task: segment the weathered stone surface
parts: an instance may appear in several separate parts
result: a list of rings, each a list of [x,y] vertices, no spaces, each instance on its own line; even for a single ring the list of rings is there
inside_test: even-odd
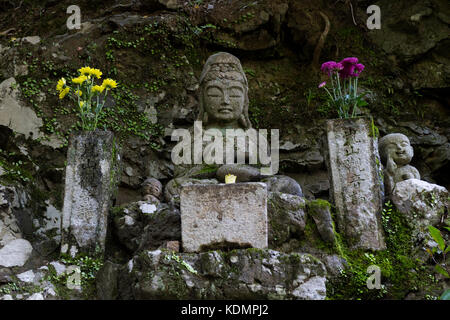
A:
[[[176,178],[168,182],[165,187],[164,194],[166,201],[170,203],[180,203],[180,196],[181,188],[188,185],[207,184],[211,184],[211,185],[220,183],[215,179],[197,179],[185,177],[179,177],[181,178]]]
[[[261,176],[260,169],[244,164],[224,164],[216,171],[216,176],[219,181],[223,183],[227,174],[231,174],[236,175],[236,182],[248,182],[260,180]]]
[[[119,269],[120,265],[113,263],[109,261],[106,261],[101,268],[98,273],[96,279],[97,295],[99,299],[106,300],[113,300],[117,298],[118,294],[118,290],[117,281]]]
[[[35,277],[33,270],[29,270],[27,271],[17,275],[17,277],[20,281],[28,283],[32,283]]]
[[[295,237],[299,238],[302,234],[306,225],[306,201],[301,197],[294,195],[276,192],[269,192],[268,199],[268,209],[269,229],[268,233],[269,243],[276,246],[288,241],[290,238]]]
[[[12,202],[14,198],[14,192],[11,188],[0,185],[0,248],[7,244],[7,243],[11,241],[22,237],[22,236],[17,220],[12,211]]]
[[[92,253],[99,251],[104,251],[107,225],[107,217],[117,184],[117,180],[120,176],[119,163],[120,157],[113,133],[105,131],[97,131],[93,132],[86,132],[79,135],[73,136],[68,151],[65,184],[65,191],[62,224],[62,244],[61,251],[66,253],[69,249],[71,253],[81,251]]]
[[[33,294],[25,300],[44,300],[44,298],[42,294],[43,293],[35,293]]]
[[[13,78],[9,78],[0,83],[0,125],[8,126],[14,131],[23,134],[27,137],[31,136],[34,140],[41,136],[39,129],[43,124],[42,120],[38,118],[34,110],[24,105],[19,99],[19,91],[17,81]]]
[[[303,193],[301,188],[297,181],[287,176],[278,175],[271,177],[262,180],[262,182],[266,183],[269,192],[277,192],[289,194],[298,196],[303,197]]]
[[[404,181],[398,182],[391,197],[392,201],[398,210],[405,215],[406,219],[413,230],[413,236],[417,239],[424,239],[426,234],[428,234],[428,225],[437,225],[446,209],[450,207],[449,197],[449,193],[446,188],[417,179],[410,179]]]
[[[17,239],[9,242],[0,250],[0,267],[8,267],[23,266],[27,261],[30,257],[33,249],[31,245],[27,240],[21,239]]]
[[[321,200],[317,200],[313,201],[308,201],[308,213],[313,219],[316,225],[320,235],[323,240],[329,243],[333,244],[335,241],[335,237],[332,218],[331,215],[331,205],[327,201]]]
[[[142,249],[148,249],[146,250],[156,249],[167,241],[172,241],[181,240],[181,223],[179,210],[172,206],[162,203],[157,206],[141,201],[129,204],[121,207],[120,212],[116,214],[113,220],[114,227],[113,232],[119,241],[123,245],[132,252]],[[146,205],[155,209],[146,212]]]
[[[380,47],[398,63],[407,65],[406,72],[414,89],[425,88],[445,88],[449,86],[446,77],[450,70],[447,60],[447,52],[446,48],[450,29],[448,19],[449,14],[447,2],[439,0],[421,1],[416,2],[380,0],[376,3],[384,13],[382,20],[382,28],[369,31],[368,35],[376,45]]]
[[[381,219],[382,201],[382,184],[380,173],[377,143],[377,139],[372,136],[371,124],[369,120],[364,118],[356,119],[340,119],[327,121],[328,166],[330,177],[331,190],[330,194],[336,206],[338,228],[345,236],[352,248],[361,248],[377,250],[385,248]]]
[[[35,248],[41,255],[46,256],[51,253],[55,251],[61,242],[61,222],[62,212],[54,207],[52,204],[47,201],[45,202],[48,206],[43,216],[40,217],[40,219],[35,219],[35,227],[38,229],[34,231],[35,238],[36,236],[36,241],[34,242]]]
[[[308,254],[287,254],[272,250],[245,249],[247,250],[236,250],[226,253],[218,251],[213,251],[201,253],[186,253],[176,254],[164,251],[146,251],[132,259],[122,270],[119,281],[119,291],[123,294],[121,298],[126,299],[276,299],[323,300],[326,296],[326,270],[323,264],[316,258]]]
[[[268,244],[267,231],[267,189],[264,183],[243,183],[241,184],[197,185],[184,186],[181,191],[180,200],[182,231],[182,244],[185,251],[190,252],[200,251],[209,248],[215,248],[223,246],[266,248]]]

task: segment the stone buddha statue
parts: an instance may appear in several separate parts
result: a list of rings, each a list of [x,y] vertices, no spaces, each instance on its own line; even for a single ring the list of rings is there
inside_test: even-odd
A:
[[[248,84],[247,79],[240,62],[236,57],[228,53],[220,52],[210,56],[205,64],[200,78],[199,105],[199,113],[197,119],[202,122],[205,129],[216,128],[220,130],[227,129],[235,129],[240,128],[246,130],[252,127],[248,115],[248,107],[249,103],[248,96]]]
[[[379,150],[381,159],[385,167],[384,172],[384,179],[387,196],[391,194],[395,186],[398,182],[410,179],[420,179],[420,175],[417,169],[409,164],[413,156],[414,152],[409,140],[408,137],[400,133],[393,133],[387,135],[380,139],[379,144]]]
[[[249,101],[248,96],[248,84],[246,76],[239,59],[230,53],[220,52],[210,56],[207,60],[200,76],[198,97],[199,101],[199,113],[193,130],[200,123],[204,131],[202,145],[204,149],[203,154],[208,154],[208,149],[212,144],[205,144],[205,141],[214,141],[214,136],[221,135],[227,148],[229,139],[234,148],[233,153],[235,157],[231,163],[226,158],[226,152],[223,152],[223,162],[212,164],[193,162],[197,165],[187,165],[175,166],[175,178],[167,184],[165,191],[165,197],[169,201],[178,196],[180,186],[184,184],[201,183],[215,183],[224,182],[225,175],[230,174],[237,176],[237,182],[260,181],[265,178],[275,177],[271,174],[263,173],[260,169],[261,163],[246,161],[256,155],[250,151],[249,145],[253,143],[255,145],[261,144],[261,136],[253,137],[247,135],[243,144],[234,144],[239,138],[227,136],[227,129],[241,130],[244,135],[253,130],[248,114]],[[289,193],[301,195],[301,188],[295,180],[285,176],[277,176],[276,182],[271,180],[269,184],[282,189],[290,189],[295,191]],[[245,155],[245,159],[237,159],[238,149]],[[192,155],[193,160],[198,154],[194,145]],[[264,143],[268,146],[267,139]]]

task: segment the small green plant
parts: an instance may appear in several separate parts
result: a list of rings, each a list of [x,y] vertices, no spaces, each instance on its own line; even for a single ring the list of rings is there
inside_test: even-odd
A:
[[[447,278],[450,278],[450,266],[446,265],[446,255],[450,250],[450,245],[446,246],[445,241],[442,235],[440,230],[432,226],[428,226],[429,232],[433,240],[439,245],[431,248],[427,248],[426,250],[429,254],[435,264],[435,271],[441,274]],[[442,254],[442,262],[437,262],[436,254]],[[443,227],[446,229],[450,231],[450,227]]]
[[[197,271],[190,265],[185,261],[180,258],[179,256],[174,253],[170,254],[172,255],[167,255],[166,258],[169,261],[173,260],[180,264],[181,266],[191,273],[196,274],[197,274]]]

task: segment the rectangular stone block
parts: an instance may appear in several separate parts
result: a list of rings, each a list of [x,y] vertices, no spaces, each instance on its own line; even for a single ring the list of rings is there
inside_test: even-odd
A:
[[[357,118],[355,119],[339,119],[327,121],[327,139],[328,149],[327,162],[330,179],[330,193],[336,207],[338,229],[345,237],[352,248],[360,248],[376,250],[384,249],[385,245],[381,219],[381,214],[383,203],[383,185],[378,151],[377,140],[373,133],[371,120],[366,118]]]
[[[201,184],[184,186],[181,191],[180,200],[182,231],[182,245],[185,252],[196,252],[213,249],[254,247],[263,249],[268,247],[267,206],[267,186],[263,183],[238,183],[230,184],[205,185]]]
[[[104,131],[91,131],[72,136],[68,150],[65,180],[65,191],[62,218],[62,235],[61,252],[74,255],[79,252],[91,254],[104,253],[105,245],[108,213],[117,189],[117,183],[120,176],[119,154],[117,145],[112,132]]]

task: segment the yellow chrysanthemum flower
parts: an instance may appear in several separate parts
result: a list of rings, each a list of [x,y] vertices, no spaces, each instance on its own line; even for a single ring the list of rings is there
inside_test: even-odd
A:
[[[92,68],[90,72],[91,75],[95,76],[99,79],[101,78],[102,72],[98,69],[96,69]]]
[[[79,71],[81,76],[86,76],[86,77],[91,75],[92,70],[93,69],[87,66],[86,67],[82,67],[82,68],[77,71]]]
[[[96,85],[92,87],[92,91],[95,92],[102,93],[105,88],[104,86],[103,86]]]
[[[77,95],[82,96],[82,91],[80,90],[76,90],[75,93]]]
[[[70,89],[71,88],[67,87],[65,88],[60,91],[59,98],[62,99],[69,93]]]
[[[87,80],[87,76],[83,75],[80,76],[76,78],[73,78],[72,81],[73,82],[77,84],[81,84],[85,81]]]
[[[115,80],[109,78],[104,80],[103,81],[102,86],[109,89],[112,89],[117,87],[117,84]]]
[[[82,108],[84,106],[85,102],[84,101],[80,101],[79,104],[80,108]]]
[[[62,91],[66,85],[66,81],[65,78],[60,78],[62,79],[58,80],[56,88],[58,91]]]

